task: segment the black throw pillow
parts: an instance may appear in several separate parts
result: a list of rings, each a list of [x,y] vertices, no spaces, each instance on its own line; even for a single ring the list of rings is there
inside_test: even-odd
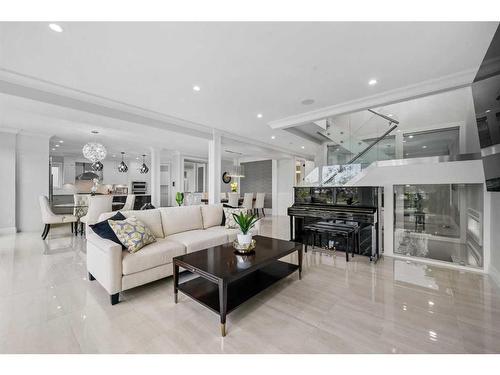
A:
[[[89,226],[95,233],[102,238],[110,240],[122,246],[122,248],[125,248],[121,242],[120,242],[115,233],[112,229],[107,220],[125,220],[126,218],[120,211],[113,216],[106,220],[97,223]]]

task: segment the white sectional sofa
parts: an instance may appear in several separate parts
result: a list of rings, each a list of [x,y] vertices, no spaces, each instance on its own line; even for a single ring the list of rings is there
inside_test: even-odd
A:
[[[236,239],[238,229],[227,229],[221,225],[224,213],[222,205],[202,205],[196,206],[169,207],[139,211],[121,211],[126,218],[133,216],[147,225],[156,238],[156,242],[146,246],[135,253],[130,253],[114,242],[100,237],[89,228],[87,232],[87,268],[90,280],[96,279],[110,295],[112,304],[119,303],[119,292],[173,275],[172,259],[177,256],[230,242]],[[111,212],[100,215],[99,221],[106,220],[117,212]],[[253,234],[259,234],[259,222],[253,229]]]

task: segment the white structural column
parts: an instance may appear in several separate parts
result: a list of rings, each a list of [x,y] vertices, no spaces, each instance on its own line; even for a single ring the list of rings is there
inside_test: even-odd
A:
[[[274,216],[278,215],[278,160],[274,159],[272,161],[272,215]]]
[[[41,221],[39,199],[40,195],[49,196],[49,135],[26,132],[21,131],[17,136],[16,153],[16,192],[15,196],[16,204],[16,226],[18,231],[41,231],[43,225]]]
[[[220,203],[221,180],[221,137],[219,132],[214,130],[212,138],[208,143],[208,170],[209,174],[208,183],[208,194],[209,204]]]
[[[151,165],[150,169],[151,177],[151,188],[150,186],[151,194],[151,203],[156,207],[160,207],[160,197],[161,199],[160,192],[160,150],[155,148],[150,148],[151,160]]]

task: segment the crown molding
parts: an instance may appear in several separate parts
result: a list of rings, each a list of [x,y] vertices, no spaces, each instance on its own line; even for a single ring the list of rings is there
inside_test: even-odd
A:
[[[476,73],[477,69],[468,70],[415,84],[350,101],[326,107],[276,120],[268,122],[268,125],[274,129],[282,129],[307,123],[325,118],[364,110],[375,107],[392,104],[416,98],[469,86],[472,82]]]
[[[35,131],[21,129],[17,134],[20,136],[26,136],[37,137],[48,140],[49,142],[50,138],[54,135],[46,134],[48,133],[34,132]]]
[[[20,129],[7,127],[0,126],[0,132],[14,134],[18,134],[20,131]]]
[[[0,67],[0,92],[7,94],[74,109],[116,119],[145,125],[203,138],[207,139],[211,138],[212,131],[210,127],[136,106],[61,85],[5,69]]]
[[[297,154],[305,158],[311,158],[312,156],[298,152],[298,153],[259,141],[197,123],[149,110],[143,108],[71,88],[5,69],[0,68],[0,92],[37,101],[73,109],[98,115],[169,131],[188,135],[209,140],[216,134],[232,139],[291,155]]]

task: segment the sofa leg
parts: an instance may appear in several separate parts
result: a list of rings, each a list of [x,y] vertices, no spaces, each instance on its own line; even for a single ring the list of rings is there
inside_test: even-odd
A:
[[[89,271],[88,273],[88,279],[91,281],[95,280],[95,278]]]
[[[50,228],[50,224],[45,224],[45,226],[44,230],[42,234],[42,239],[45,240],[49,232]]]
[[[115,304],[119,303],[119,293],[114,294],[110,295],[111,305],[115,305]]]

